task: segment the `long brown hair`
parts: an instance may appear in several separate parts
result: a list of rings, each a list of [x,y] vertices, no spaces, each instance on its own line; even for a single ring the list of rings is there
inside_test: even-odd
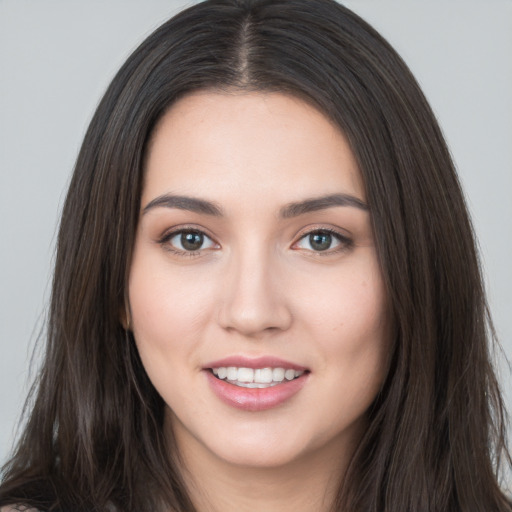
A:
[[[93,118],[80,151],[62,215],[59,234],[44,365],[27,404],[27,425],[12,457],[3,469],[0,504],[26,504],[43,510],[104,511],[153,511],[165,507],[182,512],[194,510],[180,473],[180,464],[170,440],[163,436],[163,403],[144,371],[132,337],[121,325],[130,259],[139,212],[146,144],[159,117],[180,97],[198,89],[236,89],[286,92],[312,103],[334,121],[348,138],[364,179],[380,261],[396,331],[386,382],[368,413],[369,425],[340,488],[332,510],[358,512],[482,512],[511,510],[497,482],[500,460],[508,462],[503,404],[489,356],[493,333],[486,305],[473,233],[454,167],[434,115],[406,65],[384,39],[355,14],[332,0],[210,0],[183,11],[149,36],[129,58],[110,85]]]

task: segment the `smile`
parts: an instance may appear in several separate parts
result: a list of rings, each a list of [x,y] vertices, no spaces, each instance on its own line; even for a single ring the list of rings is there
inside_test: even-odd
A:
[[[230,357],[219,361],[213,362],[203,368],[204,374],[211,389],[220,400],[232,408],[252,412],[263,411],[275,408],[292,399],[306,385],[312,373],[309,369],[272,357],[265,357],[254,359],[239,357]]]
[[[287,369],[279,367],[273,368],[268,367],[264,368],[257,368],[235,367],[231,366],[229,367],[218,367],[212,368],[213,374],[218,378],[236,386],[248,388],[266,388],[278,385],[284,381],[291,381],[301,376],[305,372],[301,370]]]

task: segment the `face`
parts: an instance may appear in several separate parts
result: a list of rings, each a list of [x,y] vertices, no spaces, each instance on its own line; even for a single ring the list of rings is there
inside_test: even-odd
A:
[[[278,466],[324,453],[343,455],[357,440],[365,426],[365,412],[377,394],[385,376],[388,336],[386,303],[361,176],[345,137],[324,115],[299,99],[276,93],[235,94],[202,92],[181,99],[167,112],[155,130],[149,148],[138,229],[129,280],[129,298],[132,330],[147,374],[166,404],[166,421],[182,450],[195,450],[198,457],[212,457],[228,463],[249,466]]]

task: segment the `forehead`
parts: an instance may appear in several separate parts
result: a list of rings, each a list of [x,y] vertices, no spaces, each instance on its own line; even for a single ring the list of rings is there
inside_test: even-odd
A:
[[[322,113],[301,99],[279,93],[236,93],[198,92],[180,99],[163,116],[152,135],[147,154],[143,195],[143,204],[162,193],[182,193],[214,196],[219,201],[248,200],[257,198],[285,202],[311,196],[342,192],[352,194],[364,201],[364,189],[360,173],[347,141],[341,131]]]

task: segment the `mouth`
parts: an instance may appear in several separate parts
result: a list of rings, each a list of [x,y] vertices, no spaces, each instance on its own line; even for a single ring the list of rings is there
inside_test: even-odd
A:
[[[310,370],[304,367],[278,358],[270,357],[249,358],[234,356],[210,363],[203,368],[211,389],[218,398],[230,407],[246,411],[256,412],[276,408],[292,399],[309,382]]]
[[[220,380],[239,387],[257,389],[262,389],[271,387],[300,378],[307,371],[280,367],[249,368],[245,367],[225,366],[214,367],[209,369],[214,376]]]

